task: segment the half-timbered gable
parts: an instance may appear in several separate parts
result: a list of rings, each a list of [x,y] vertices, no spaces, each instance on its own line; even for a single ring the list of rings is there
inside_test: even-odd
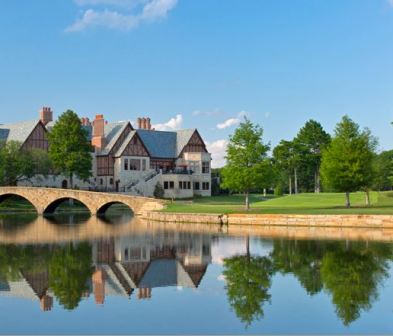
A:
[[[128,121],[126,124],[120,125],[117,128],[108,126],[108,130],[105,138],[107,139],[107,145],[102,152],[97,155],[97,176],[114,176],[114,171],[115,155],[124,142],[129,133],[132,131],[132,126]]]
[[[182,148],[180,152],[179,157],[182,157],[184,153],[188,152],[189,153],[207,153],[207,151],[206,146],[197,130],[194,130],[191,136],[184,147]],[[179,132],[178,132],[178,133],[182,134]]]
[[[47,151],[48,150],[48,146],[47,131],[45,127],[41,121],[39,121],[33,130],[27,138],[23,144],[21,148],[26,150],[31,149],[39,149]]]
[[[125,156],[133,156],[148,157],[150,156],[148,151],[146,147],[142,141],[140,137],[135,131],[131,131],[118,151],[116,155],[116,157]]]

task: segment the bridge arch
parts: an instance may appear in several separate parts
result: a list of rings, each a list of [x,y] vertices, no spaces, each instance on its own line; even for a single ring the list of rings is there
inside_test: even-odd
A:
[[[96,214],[100,216],[101,216],[105,215],[106,211],[113,205],[118,204],[123,205],[128,208],[131,212],[132,213],[134,214],[134,211],[131,206],[125,203],[126,202],[116,201],[110,201],[112,202],[108,202],[100,206],[97,210]]]
[[[0,194],[0,204],[9,199],[13,197],[16,197],[24,200],[30,204],[38,214],[39,212],[39,211],[34,203],[34,202],[24,195],[20,195],[19,193],[13,193],[12,192],[8,193]]]
[[[92,210],[84,203],[78,199],[77,198],[69,197],[59,197],[61,198],[57,198],[49,203],[43,210],[43,215],[49,215],[54,214],[58,207],[63,203],[67,201],[72,200],[82,204],[90,213],[91,214],[92,214]]]

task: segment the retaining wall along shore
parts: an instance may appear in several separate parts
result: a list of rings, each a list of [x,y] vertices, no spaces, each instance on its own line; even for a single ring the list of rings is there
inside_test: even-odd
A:
[[[375,228],[393,228],[393,215],[307,215],[285,214],[231,214],[227,215],[209,214],[196,214],[176,213],[154,212],[149,212],[143,218],[154,221],[178,223],[197,223],[212,224],[245,225],[280,226],[303,226],[326,227],[352,227]]]

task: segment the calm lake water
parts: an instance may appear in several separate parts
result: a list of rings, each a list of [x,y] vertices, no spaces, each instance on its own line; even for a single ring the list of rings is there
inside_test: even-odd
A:
[[[361,236],[363,240],[349,239],[291,239],[277,233],[253,235],[239,229],[233,232],[224,227],[150,223],[142,222],[124,214],[101,219],[77,216],[65,216],[48,219],[26,216],[0,218],[0,306],[1,316],[0,333],[13,334],[184,334],[309,333],[393,333],[393,244],[367,239],[367,231]]]

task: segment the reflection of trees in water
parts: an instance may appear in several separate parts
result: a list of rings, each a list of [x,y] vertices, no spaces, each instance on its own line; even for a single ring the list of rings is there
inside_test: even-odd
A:
[[[263,308],[264,303],[270,301],[270,296],[269,291],[271,284],[271,277],[273,272],[272,263],[270,259],[266,257],[252,256],[250,250],[249,237],[247,237],[246,244],[246,255],[238,255],[224,260],[224,270],[223,274],[226,280],[226,288],[228,300],[231,306],[240,320],[248,326],[255,320],[261,319],[264,315]]]
[[[240,320],[248,326],[254,321],[263,317],[263,304],[270,300],[269,290],[271,285],[272,265],[270,258],[242,255],[226,259],[224,262],[224,274],[226,281],[226,287],[228,299],[231,306]]]
[[[73,309],[77,307],[84,293],[89,289],[88,282],[92,273],[91,245],[87,243],[82,243],[75,245],[70,244],[63,246],[28,246],[6,245],[0,246],[0,281],[17,281],[22,279],[22,273],[28,273],[33,276],[48,272],[49,274],[49,283],[46,285],[51,288],[61,304],[67,309]]]
[[[88,282],[92,274],[91,246],[87,243],[82,243],[75,246],[71,244],[63,248],[55,249],[53,254],[49,263],[49,284],[55,295],[58,299],[60,304],[64,306],[67,309],[73,309],[77,307],[82,297],[83,293],[89,289]]]
[[[323,289],[332,296],[332,301],[335,306],[338,317],[347,325],[360,317],[361,311],[366,311],[370,309],[373,303],[378,297],[378,288],[388,276],[388,261],[392,259],[393,253],[391,245],[375,243],[362,243],[328,242],[318,241],[287,241],[275,241],[273,251],[271,255],[275,270],[285,274],[292,273],[297,278],[308,294],[312,295],[318,293]]]
[[[269,289],[271,285],[271,278],[275,273],[288,274],[293,274],[309,295],[315,295],[323,290],[331,296],[337,315],[346,326],[360,317],[362,311],[368,311],[378,297],[378,289],[388,277],[389,261],[393,260],[393,250],[390,244],[356,242],[312,241],[275,240],[272,252],[267,257],[259,257],[253,256],[248,252],[244,255],[226,259],[224,263],[224,275],[227,281],[226,288],[229,303],[238,317],[246,326],[263,317],[263,306],[270,298]]]

